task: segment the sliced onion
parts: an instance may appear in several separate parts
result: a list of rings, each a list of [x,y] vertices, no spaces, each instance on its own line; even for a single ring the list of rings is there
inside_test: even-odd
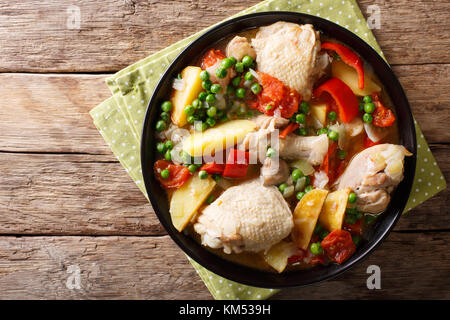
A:
[[[283,191],[283,197],[287,198],[291,197],[294,193],[295,189],[294,186],[290,186],[286,187]]]
[[[250,67],[249,71],[255,78],[257,81],[261,83],[261,78],[257,72],[251,68]]]
[[[182,79],[175,78],[173,82],[172,88],[178,91],[183,91],[185,88],[185,81],[186,80]]]
[[[224,95],[220,93],[216,93],[218,94],[215,94],[216,100],[215,105],[217,109],[222,110],[226,109],[226,101]]]
[[[369,123],[364,123],[364,128],[366,132],[368,137],[371,141],[376,143],[377,142],[384,138],[387,135],[388,131],[382,128],[378,128],[373,125]]]

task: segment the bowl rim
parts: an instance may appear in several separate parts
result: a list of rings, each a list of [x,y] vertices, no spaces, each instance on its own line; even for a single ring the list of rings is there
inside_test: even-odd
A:
[[[414,179],[416,165],[417,149],[416,134],[412,112],[404,90],[388,63],[365,41],[350,31],[328,20],[308,14],[286,11],[267,11],[244,15],[226,20],[208,29],[185,47],[170,64],[159,80],[148,103],[141,135],[141,163],[144,182],[149,200],[159,220],[171,238],[183,251],[186,255],[208,270],[227,279],[251,286],[267,288],[299,287],[332,279],[343,273],[369,256],[385,239],[400,218],[408,200]],[[153,169],[146,166],[148,162],[147,145],[147,132],[153,133],[151,112],[158,99],[157,94],[161,88],[174,72],[173,68],[181,58],[187,54],[199,43],[205,38],[212,36],[225,27],[247,20],[252,20],[267,17],[280,19],[276,21],[282,21],[288,17],[301,20],[296,23],[303,24],[302,20],[310,20],[316,29],[315,22],[335,28],[352,40],[358,42],[358,46],[371,53],[373,58],[377,60],[388,74],[402,103],[406,108],[407,119],[403,120],[410,124],[409,129],[412,156],[405,160],[404,178],[401,183],[403,191],[407,193],[408,197],[393,196],[389,206],[382,215],[390,214],[394,216],[384,218],[389,220],[384,228],[380,229],[374,240],[364,246],[364,250],[359,255],[355,254],[341,265],[333,264],[322,267],[315,267],[318,274],[310,278],[294,277],[298,273],[307,273],[307,271],[300,270],[277,274],[240,265],[224,259],[216,255],[211,259],[221,263],[208,263],[207,258],[197,254],[195,250],[181,240],[183,233],[175,230],[170,220],[170,213],[160,210],[157,199],[152,191],[152,183]],[[390,210],[394,199],[398,201],[395,210]],[[274,22],[257,24],[251,28],[257,28]],[[231,266],[236,269],[230,272],[223,264]],[[200,246],[202,250],[210,252],[195,241],[194,245]],[[226,37],[225,35],[213,41],[213,43]],[[228,33],[228,37],[237,33]]]

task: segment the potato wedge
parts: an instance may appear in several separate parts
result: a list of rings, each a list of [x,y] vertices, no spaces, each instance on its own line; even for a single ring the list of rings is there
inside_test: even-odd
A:
[[[198,174],[193,176],[178,189],[174,191],[170,200],[170,211],[172,222],[176,229],[181,232],[186,226],[199,208],[204,202],[208,196],[213,190],[216,184],[216,183],[210,176],[206,179],[199,179]]]
[[[281,241],[270,248],[267,253],[264,254],[264,260],[273,268],[279,273],[283,272],[286,267],[288,263],[288,258],[294,254],[296,250],[295,244],[291,242]]]
[[[310,110],[312,117],[316,119],[321,125],[321,127],[325,127],[326,126],[327,108],[326,104],[313,104],[310,106]],[[318,126],[315,128],[318,129]]]
[[[311,238],[320,213],[325,200],[328,194],[328,190],[319,189],[315,189],[305,194],[296,207],[293,214],[294,218],[294,227],[292,233],[293,239],[297,246],[305,250],[307,250]]]
[[[181,71],[182,78],[185,82],[184,90],[173,90],[171,101],[173,105],[173,108],[171,116],[172,122],[178,126],[178,127],[182,127],[187,124],[187,116],[184,110],[186,106],[191,104],[193,100],[197,98],[198,94],[202,91],[202,81],[199,76],[199,75],[202,70],[201,68],[193,66],[189,66]]]
[[[204,155],[211,155],[217,152],[233,146],[241,142],[247,134],[255,130],[256,126],[254,122],[249,120],[232,120],[216,126],[203,132],[195,132],[183,142],[183,150],[190,154],[191,156],[196,157]]]
[[[348,85],[355,94],[359,96],[364,96],[372,94],[372,93],[381,91],[381,87],[377,84],[371,79],[369,71],[365,69],[364,82],[365,82],[364,89],[359,89],[358,84],[358,74],[354,69],[343,62],[339,60],[335,60],[332,64],[332,76],[338,78]]]
[[[326,229],[331,232],[338,229],[341,229],[345,214],[347,205],[348,197],[351,191],[351,188],[346,188],[329,193],[325,200],[322,210],[319,216],[319,221],[322,226]]]

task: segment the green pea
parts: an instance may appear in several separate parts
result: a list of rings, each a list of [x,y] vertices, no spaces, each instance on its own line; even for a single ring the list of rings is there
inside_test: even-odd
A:
[[[317,135],[326,134],[328,134],[328,129],[324,127],[325,128],[321,128],[317,131]]]
[[[313,253],[315,255],[319,255],[323,253],[323,248],[321,246],[320,242],[315,242],[310,245],[310,249],[311,253]]]
[[[171,161],[172,159],[171,154],[171,150],[168,150],[166,151],[164,156],[167,161]]]
[[[271,105],[267,105],[266,107],[265,105],[265,110],[269,111],[269,110],[273,109],[273,106]]]
[[[168,121],[170,117],[169,113],[165,112],[163,112],[160,114],[160,118],[165,121]]]
[[[235,65],[237,61],[237,59],[233,57],[228,57],[228,59],[233,63],[231,64]]]
[[[226,69],[222,67],[218,67],[215,72],[216,76],[221,79],[225,78],[227,75],[227,71]]]
[[[197,120],[195,116],[191,115],[187,117],[187,122],[191,124],[195,122]]]
[[[262,90],[261,85],[260,87],[259,83],[253,83],[250,88],[253,93],[255,94],[259,94]]]
[[[215,198],[213,195],[212,195],[208,196],[208,197],[206,201],[207,204],[212,204],[210,203],[214,202]]]
[[[374,104],[370,102],[371,103],[366,103],[364,106],[364,111],[367,113],[373,113],[375,109],[375,105]]]
[[[338,158],[342,160],[346,158],[347,155],[347,151],[343,150],[339,150],[338,153]]]
[[[310,110],[310,108],[309,104],[305,101],[304,101],[300,104],[300,108],[301,110],[304,114],[308,114]]]
[[[309,176],[305,176],[305,185],[309,185],[310,183],[310,177]]]
[[[199,93],[198,98],[200,101],[205,101],[208,94],[207,92],[203,91]]]
[[[359,242],[360,244],[361,238],[357,235],[352,235],[352,239],[355,245],[358,246]]]
[[[208,173],[206,171],[202,170],[200,170],[199,173],[199,177],[200,179],[204,179],[208,178]]]
[[[249,71],[245,74],[244,79],[247,81],[252,81],[254,79],[254,75]]]
[[[215,95],[213,94],[208,94],[206,98],[206,102],[209,104],[213,104],[216,100]]]
[[[194,106],[190,105],[186,106],[184,109],[184,113],[189,116],[194,114],[195,110]]]
[[[206,122],[208,125],[208,126],[212,127],[215,126],[216,122],[216,120],[212,118],[208,118],[207,117]]]
[[[163,169],[165,170],[162,170],[160,174],[163,179],[165,179],[169,178],[170,174],[170,171],[167,169]]]
[[[236,97],[240,98],[244,98],[246,93],[246,90],[243,88],[238,88],[236,91]]]
[[[222,89],[222,87],[218,84],[213,84],[211,87],[211,92],[215,94],[215,93],[219,93]]]
[[[336,121],[337,117],[337,113],[333,111],[330,111],[328,114],[328,119],[331,121]]]
[[[160,153],[164,153],[166,150],[165,143],[161,142],[160,141],[157,145],[157,151]]]
[[[168,139],[165,143],[165,148],[168,150],[172,150],[174,146],[173,142],[169,140]]]
[[[373,116],[369,113],[365,113],[363,116],[363,121],[367,123],[371,123],[373,120]]]
[[[311,185],[307,185],[309,186],[306,186],[304,190],[306,194],[307,193],[311,191],[314,190],[314,187]]]
[[[162,120],[159,120],[156,124],[156,130],[159,131],[164,131],[166,128],[166,122]]]
[[[172,103],[170,101],[166,101],[162,103],[161,108],[164,112],[170,112],[172,108]]]
[[[202,81],[210,80],[210,76],[208,71],[204,70],[200,73],[200,75],[199,76]]]
[[[306,118],[305,114],[300,113],[296,115],[296,119],[295,117],[297,123],[301,124],[305,124],[306,122]]]
[[[252,66],[253,64],[253,59],[249,56],[244,56],[242,60],[243,65],[248,68]]]
[[[234,87],[229,85],[228,87],[227,85],[227,91],[226,89],[227,95],[228,95],[230,96],[234,94],[235,92],[235,91]]]
[[[201,99],[196,98],[198,99],[194,99],[192,103],[192,106],[196,109],[200,108],[202,104],[200,100]]]
[[[371,103],[372,102],[372,98],[369,96],[364,96],[363,99],[364,102],[367,103]]]
[[[328,136],[330,140],[337,141],[339,138],[339,134],[335,131],[330,131],[329,133],[328,131]]]
[[[365,103],[361,102],[359,104],[359,110],[360,112],[364,112],[364,109]]]
[[[206,90],[206,91],[210,91],[212,83],[211,80],[206,80],[202,82],[202,88]]]
[[[238,76],[238,77],[233,78],[232,80],[232,84],[234,87],[238,87],[241,81],[241,77]]]
[[[271,157],[275,155],[276,153],[275,149],[274,149],[270,147],[267,149],[266,155],[267,157]]]
[[[301,200],[306,193],[304,192],[298,192],[296,196],[297,199],[300,200]]]
[[[217,112],[217,111],[216,107],[212,106],[213,107],[208,108],[206,112],[206,114],[209,116],[207,117],[214,118],[216,116]]]
[[[228,69],[232,67],[233,65],[233,61],[228,58],[226,58],[221,61],[221,66],[226,69]]]
[[[300,127],[297,131],[298,135],[302,136],[306,136],[307,134],[307,129],[303,127],[301,129]]]
[[[348,202],[351,203],[355,203],[357,199],[357,195],[353,192],[351,192],[348,197]]]
[[[244,64],[241,62],[237,62],[235,65],[235,71],[239,73],[242,73],[244,70]]]
[[[205,122],[200,122],[196,124],[195,129],[196,131],[200,131],[200,132],[204,131],[208,128],[208,124]]]
[[[282,184],[278,187],[280,191],[280,192],[284,193],[282,192],[289,186],[285,183]]]
[[[196,172],[198,168],[197,165],[193,164],[190,164],[188,167],[189,172],[194,173]]]
[[[216,117],[214,118],[220,118],[224,115],[224,111],[220,110],[217,110],[216,113]]]
[[[358,210],[355,208],[346,208],[346,213],[350,215],[354,215],[353,216],[357,214]]]
[[[291,174],[291,176],[295,183],[296,182],[298,182],[296,181],[304,176],[303,172],[299,169],[294,169]]]

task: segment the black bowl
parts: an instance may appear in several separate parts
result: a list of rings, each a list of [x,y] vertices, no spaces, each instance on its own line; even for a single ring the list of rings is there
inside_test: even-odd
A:
[[[413,119],[409,104],[400,83],[387,63],[368,44],[351,32],[329,21],[310,15],[288,12],[265,12],[238,17],[219,24],[205,33],[183,50],[167,69],[158,84],[149,103],[143,128],[141,146],[141,159],[143,176],[147,192],[154,210],[163,226],[171,237],[187,255],[206,268],[215,273],[228,279],[249,285],[270,288],[300,286],[315,283],[329,279],[340,274],[364,258],[384,239],[400,217],[408,199],[414,178],[416,162],[416,137]],[[207,48],[211,47],[214,43],[226,37],[245,30],[271,24],[278,21],[286,21],[301,24],[312,24],[315,29],[340,41],[354,50],[370,64],[378,77],[384,85],[396,108],[400,137],[400,143],[413,153],[412,157],[405,158],[404,179],[393,194],[389,207],[376,221],[367,235],[367,240],[362,243],[352,257],[341,265],[333,264],[326,266],[318,266],[308,270],[287,272],[279,274],[262,271],[236,264],[223,259],[212,253],[188,236],[178,231],[172,226],[166,194],[153,175],[153,164],[155,160],[155,143],[154,128],[158,117],[160,104],[168,98],[170,94],[173,77]]]

